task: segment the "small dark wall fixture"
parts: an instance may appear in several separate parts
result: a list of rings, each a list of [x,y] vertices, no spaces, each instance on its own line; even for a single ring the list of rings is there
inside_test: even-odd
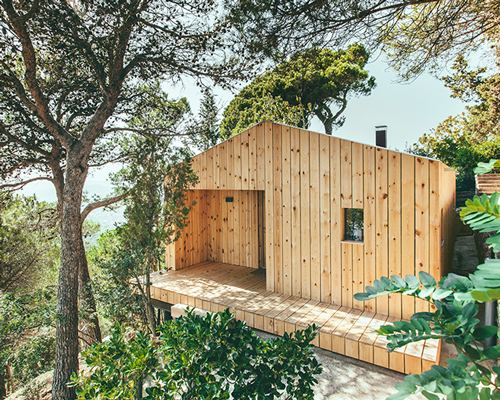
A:
[[[233,201],[233,197],[226,197],[225,200],[227,203],[232,203]]]
[[[375,131],[376,135],[375,142],[376,140],[376,146],[380,147],[387,148],[387,128],[386,124],[381,126],[377,126],[375,127],[376,133]]]

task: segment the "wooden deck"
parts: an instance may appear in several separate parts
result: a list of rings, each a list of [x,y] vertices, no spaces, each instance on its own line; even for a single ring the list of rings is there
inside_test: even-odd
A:
[[[386,348],[387,341],[375,332],[380,326],[393,322],[398,319],[356,309],[278,293],[266,290],[265,270],[256,269],[214,262],[206,262],[178,271],[158,272],[151,274],[152,286],[152,297],[160,301],[171,304],[181,303],[209,311],[216,312],[229,308],[239,320],[245,320],[249,326],[278,335],[305,328],[310,325],[315,324],[320,327],[319,334],[313,343],[318,347],[404,373],[419,373],[439,363],[440,347],[438,341],[429,341],[416,343],[389,354]]]

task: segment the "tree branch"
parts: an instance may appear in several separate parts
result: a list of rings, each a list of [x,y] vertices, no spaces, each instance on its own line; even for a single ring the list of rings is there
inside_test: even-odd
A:
[[[86,217],[95,209],[105,207],[118,202],[126,198],[128,194],[123,194],[118,196],[106,199],[96,202],[90,204],[85,207],[81,214],[81,222],[85,221]]]
[[[21,43],[25,69],[25,80],[34,100],[40,116],[51,133],[54,137],[59,139],[64,144],[66,148],[70,148],[74,140],[55,120],[51,114],[48,102],[38,84],[37,79],[37,66],[36,53],[29,33],[25,23],[25,19],[20,16],[14,8],[12,0],[5,0],[3,4],[10,23]],[[28,13],[25,17],[30,15]]]
[[[163,134],[159,134],[151,133],[161,129],[153,128],[138,129],[134,128],[120,128],[116,127],[115,128],[111,128],[104,130],[105,135],[112,132],[129,132],[136,133],[143,136],[158,137],[169,137],[184,136],[188,136],[193,135],[190,133],[177,133],[174,131],[170,131],[173,133]]]
[[[43,177],[36,177],[38,178],[33,178],[28,180],[10,184],[2,184],[0,185],[0,189],[11,188],[13,188],[13,190],[18,190],[30,183],[37,181],[44,180],[48,181],[53,182],[53,178]]]

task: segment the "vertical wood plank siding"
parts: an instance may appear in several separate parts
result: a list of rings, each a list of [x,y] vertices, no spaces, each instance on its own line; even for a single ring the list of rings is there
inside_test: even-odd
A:
[[[180,269],[208,260],[256,268],[266,267],[267,290],[318,301],[333,303],[398,318],[409,318],[415,311],[424,311],[425,305],[408,297],[393,296],[362,303],[354,300],[353,295],[383,276],[416,274],[420,271],[429,272],[438,279],[448,271],[452,256],[455,224],[455,173],[440,162],[319,134],[270,122],[264,122],[193,158],[193,168],[201,180],[188,195],[188,201],[196,200],[189,222],[176,244],[167,246],[165,255],[169,268]],[[344,208],[358,208],[364,210],[364,243],[344,241]],[[234,202],[225,202],[231,196]]]

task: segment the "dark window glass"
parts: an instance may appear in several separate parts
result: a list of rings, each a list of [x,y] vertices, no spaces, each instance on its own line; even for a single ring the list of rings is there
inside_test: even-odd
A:
[[[344,240],[358,241],[363,242],[364,216],[363,209],[357,209],[345,208],[345,229]]]

